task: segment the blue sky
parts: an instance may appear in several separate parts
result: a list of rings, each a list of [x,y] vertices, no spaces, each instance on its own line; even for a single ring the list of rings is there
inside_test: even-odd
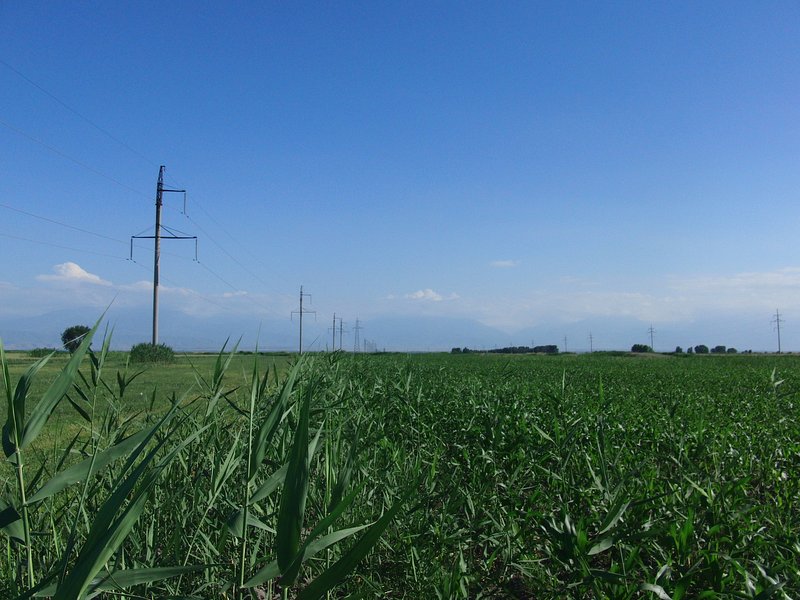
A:
[[[152,252],[142,240],[128,262],[130,236],[152,227],[157,165],[167,165],[167,184],[188,189],[188,218],[176,193],[166,197],[164,224],[199,237],[199,264],[189,242],[164,242],[162,306],[211,321],[236,317],[254,322],[288,321],[301,284],[312,294],[321,336],[333,312],[366,325],[387,318],[456,318],[502,331],[501,343],[527,344],[538,331],[563,331],[583,341],[591,330],[600,347],[627,347],[653,323],[662,344],[719,343],[767,350],[776,345],[770,319],[778,307],[784,317],[784,348],[800,349],[800,168],[800,7],[796,2],[546,3],[405,2],[401,3],[0,2],[0,242],[0,319],[12,320],[67,308],[102,310],[113,300],[114,310],[145,310],[149,305]]]

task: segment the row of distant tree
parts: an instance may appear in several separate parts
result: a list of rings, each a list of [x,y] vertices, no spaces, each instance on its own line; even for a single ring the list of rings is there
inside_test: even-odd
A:
[[[735,347],[727,347],[724,345],[718,345],[711,348],[703,344],[688,347],[686,351],[687,354],[735,354],[739,352]],[[631,349],[631,352],[638,353],[642,353],[653,352],[653,350],[649,345],[643,344],[634,344]],[[677,346],[674,352],[676,354],[683,354],[684,350],[681,346]],[[745,351],[749,353],[750,351]]]
[[[482,353],[486,352],[491,353],[514,354],[543,353],[541,354],[558,354],[560,349],[555,345],[541,345],[532,347],[524,346],[515,346],[500,348],[496,348],[488,350],[473,350],[466,347],[462,348],[454,347],[451,351],[452,354]]]
[[[488,350],[476,350],[465,347],[461,348],[455,347],[451,349],[451,354],[488,353],[515,354],[527,354],[531,353],[550,354],[558,354],[559,350],[557,345],[542,345],[533,347],[525,346],[513,346],[501,348],[496,348]],[[723,345],[718,345],[710,348],[702,343],[693,347],[688,347],[685,352],[681,346],[677,346],[674,352],[676,354],[735,354],[739,352],[736,348]],[[636,353],[652,353],[653,349],[649,345],[643,344],[634,344],[631,348],[631,352]]]

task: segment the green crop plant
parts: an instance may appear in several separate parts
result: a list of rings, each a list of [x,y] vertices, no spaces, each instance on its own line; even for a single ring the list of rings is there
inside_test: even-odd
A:
[[[36,362],[13,384],[6,355],[0,346],[7,414],[2,443],[12,475],[2,480],[0,520],[7,550],[0,562],[4,579],[2,593],[10,597],[87,598],[122,594],[137,597],[185,596],[242,598],[277,593],[285,597],[320,598],[345,581],[371,550],[417,489],[406,481],[400,497],[387,490],[386,503],[352,516],[352,509],[365,491],[358,464],[357,429],[341,416],[339,379],[299,359],[281,381],[276,368],[261,375],[256,354],[247,386],[226,384],[226,373],[235,352],[218,354],[211,377],[197,376],[196,384],[170,399],[166,411],[154,410],[156,390],[144,414],[125,414],[125,394],[146,372],[119,371],[109,384],[106,370],[111,336],[107,335],[97,354],[89,349],[97,324],[35,404],[31,392],[36,377],[47,365],[48,357]],[[69,404],[80,427],[62,448],[60,436],[53,439],[53,448],[37,447],[37,439],[61,402]],[[344,517],[362,521],[335,528]],[[247,389],[247,402],[240,407],[240,391]]]
[[[86,349],[81,367],[63,353],[31,367],[31,357],[2,356],[6,400],[25,397],[24,420],[6,423],[21,441],[32,416],[54,406],[35,440],[21,444],[22,469],[13,458],[0,474],[0,514],[5,546],[0,556],[0,577],[10,598],[27,593],[116,597],[277,598],[339,597],[444,598],[795,598],[800,596],[800,402],[800,358],[792,356],[683,356],[644,361],[627,355],[530,356],[309,354],[301,360],[222,350],[215,356],[176,357],[176,363],[128,369],[127,356],[109,352],[106,340],[96,354]],[[66,369],[73,373],[63,398],[53,406],[49,391]],[[23,414],[18,400],[10,415]]]

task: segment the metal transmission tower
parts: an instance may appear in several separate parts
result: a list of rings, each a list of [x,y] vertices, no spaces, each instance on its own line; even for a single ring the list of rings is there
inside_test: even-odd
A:
[[[337,317],[334,312],[332,326],[330,329],[332,332],[332,346],[331,351],[337,351],[336,342],[337,320],[339,323],[340,337],[339,350],[343,349],[342,348],[341,339],[341,334],[343,321],[341,317]]]
[[[359,351],[360,337],[359,333],[363,328],[360,324],[358,317],[356,323],[354,327],[354,353],[357,353]]]
[[[648,331],[650,337],[651,345],[650,343],[650,347],[654,352],[654,336],[655,330],[651,323],[651,325],[647,331]]]
[[[343,321],[340,317],[339,322],[339,349],[341,352],[343,345],[343,334],[346,330],[343,330]]]
[[[303,308],[303,300],[305,296],[311,298],[311,295],[303,292],[303,287],[301,284],[300,288],[299,303],[299,310],[295,311],[292,311],[291,315],[295,314],[299,314],[299,354],[302,355],[303,329],[303,314],[312,314],[316,315],[316,311],[311,311]]]
[[[183,235],[176,235],[176,232],[161,224],[162,199],[165,192],[175,192],[184,194],[184,215],[186,210],[186,190],[172,189],[165,188],[163,183],[165,166],[160,165],[157,184],[155,226],[154,235],[150,236],[138,235],[131,236],[130,258],[133,259],[133,239],[154,239],[153,315],[152,326],[152,344],[157,346],[158,340],[158,297],[160,266],[160,239],[195,239],[195,262],[197,258],[197,236]],[[162,229],[167,231],[169,235],[163,235]]]
[[[590,353],[593,353],[593,336],[591,332],[589,332],[589,336],[588,337],[590,345]]]
[[[775,324],[777,332],[778,352],[780,355],[781,351],[781,341],[780,324],[785,321],[780,317],[779,309],[776,309],[775,317],[771,322]]]

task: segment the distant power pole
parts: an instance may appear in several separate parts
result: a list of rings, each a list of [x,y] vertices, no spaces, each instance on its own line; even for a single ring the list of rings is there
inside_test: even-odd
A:
[[[357,317],[356,323],[354,327],[354,353],[357,353],[359,350],[360,335],[359,334],[360,330],[363,329],[358,318]]]
[[[593,336],[591,332],[589,332],[589,337],[588,337],[590,344],[590,353],[594,352],[593,351]]]
[[[331,347],[332,351],[336,351],[336,315],[334,312],[333,317],[333,324],[331,329],[332,333],[332,345]]]
[[[311,298],[311,295],[303,292],[303,287],[301,284],[300,288],[299,301],[299,311],[292,311],[291,315],[295,314],[299,314],[299,355],[302,355],[303,329],[303,314],[315,314],[316,316],[316,311],[310,311],[303,308],[303,301],[305,296]]]
[[[343,340],[343,321],[340,317],[339,322],[339,348],[340,352],[342,350]]]
[[[154,236],[131,235],[131,260],[133,256],[133,239],[154,239],[154,260],[152,338],[152,345],[158,345],[158,292],[160,276],[160,239],[195,239],[195,260],[197,260],[197,236],[177,235],[167,227],[162,226],[161,217],[163,202],[163,193],[168,192],[184,193],[184,213],[186,209],[186,190],[172,189],[165,188],[163,183],[165,166],[161,165],[159,171],[156,194],[156,211]],[[162,235],[162,229],[166,229],[170,235]]]
[[[567,337],[565,334],[564,339],[564,351],[566,354],[567,350]]]
[[[780,324],[785,321],[780,317],[779,311],[777,308],[776,311],[775,316],[771,323],[775,323],[777,332],[778,349],[778,353],[781,354],[781,341]]]
[[[648,332],[650,337],[651,344],[650,345],[651,350],[654,350],[654,336],[655,330],[652,325],[648,328]]]

